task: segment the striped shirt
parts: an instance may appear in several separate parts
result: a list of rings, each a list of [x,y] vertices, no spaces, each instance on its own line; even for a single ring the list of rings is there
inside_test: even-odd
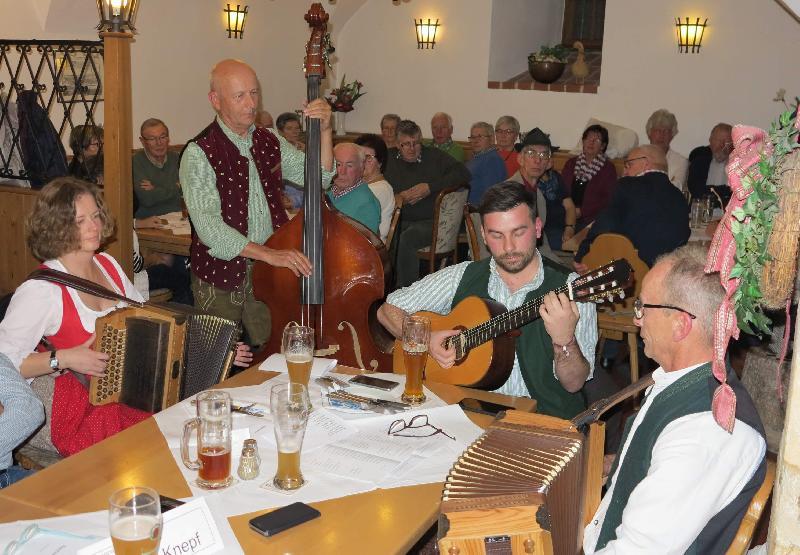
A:
[[[424,278],[411,286],[396,290],[387,297],[387,302],[409,313],[425,310],[444,315],[449,313],[455,294],[469,262],[464,262],[443,269]],[[538,270],[531,282],[512,293],[498,273],[495,260],[491,258],[488,291],[489,297],[502,304],[509,310],[517,308],[523,304],[528,293],[540,287],[544,280],[544,271],[541,256],[537,250]],[[590,303],[577,303],[579,311],[579,319],[576,327],[575,334],[580,350],[590,365],[588,380],[592,378],[598,333],[596,313],[594,305]],[[519,363],[516,354],[510,378],[495,392],[515,396],[530,396],[519,368]],[[579,275],[573,272],[568,277],[568,281],[574,280]],[[557,379],[554,362],[553,371]]]
[[[231,131],[219,117],[217,122],[225,134],[239,150],[240,154],[248,159],[249,169],[248,227],[248,233],[246,237],[223,221],[219,192],[216,186],[216,175],[201,148],[193,142],[189,143],[184,151],[180,166],[180,179],[186,204],[195,230],[201,242],[208,247],[210,255],[221,260],[231,260],[240,254],[250,241],[262,246],[273,233],[272,223],[266,198],[262,186],[251,186],[261,182],[251,153],[253,132],[256,126],[251,126],[244,138]],[[281,168],[283,178],[296,183],[304,183],[305,154],[294,147],[277,133],[281,151]],[[329,187],[333,172],[322,170],[323,188]]]
[[[44,420],[44,412],[42,404],[8,358],[0,353],[0,404],[4,408],[0,420],[0,470],[8,468],[13,464],[12,455],[12,450],[32,434]]]

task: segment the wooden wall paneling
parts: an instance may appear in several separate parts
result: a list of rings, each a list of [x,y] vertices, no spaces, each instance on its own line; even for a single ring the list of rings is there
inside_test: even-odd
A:
[[[30,189],[11,186],[0,186],[0,237],[2,237],[2,248],[0,248],[0,294],[6,294],[14,290],[38,264],[29,251],[25,242],[25,222],[34,205],[38,192]]]

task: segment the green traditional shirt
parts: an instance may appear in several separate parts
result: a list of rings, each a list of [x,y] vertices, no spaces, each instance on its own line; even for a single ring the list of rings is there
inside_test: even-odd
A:
[[[424,144],[445,152],[458,161],[463,163],[465,160],[465,153],[463,147],[451,139],[444,143],[438,144],[431,140],[425,140]]]

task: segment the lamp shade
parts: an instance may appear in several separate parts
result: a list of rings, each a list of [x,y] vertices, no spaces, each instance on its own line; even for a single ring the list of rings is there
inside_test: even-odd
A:
[[[231,8],[231,4],[228,4],[224,11],[226,18],[228,38],[237,38],[242,39],[243,37],[245,22],[248,12],[248,6],[241,7],[238,3],[235,8]]]
[[[435,21],[429,18],[425,19],[414,20],[418,47],[418,49],[423,49],[434,48],[436,43],[436,37],[437,31],[440,25],[438,17]]]
[[[698,53],[701,47],[704,33],[707,22],[707,17],[701,24],[701,19],[698,17],[695,22],[691,22],[687,16],[683,21],[680,17],[675,19],[676,25],[678,44],[680,53]]]
[[[135,31],[134,23],[139,5],[139,0],[97,0],[100,21],[97,28],[102,31],[121,32],[128,30]]]

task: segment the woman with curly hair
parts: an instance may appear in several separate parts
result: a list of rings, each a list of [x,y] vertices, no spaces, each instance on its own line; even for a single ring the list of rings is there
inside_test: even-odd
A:
[[[47,281],[28,280],[18,288],[0,325],[0,351],[8,356],[25,378],[54,379],[51,419],[51,437],[54,447],[64,456],[71,455],[148,417],[148,413],[117,403],[99,406],[90,405],[86,384],[87,376],[103,375],[109,355],[92,350],[96,319],[124,305]],[[110,255],[97,252],[102,244],[113,232],[114,224],[96,185],[71,177],[62,177],[52,181],[41,190],[26,224],[26,240],[31,251],[44,267],[55,269],[83,278],[135,300],[143,299],[116,261]],[[42,337],[47,349],[37,348]]]

